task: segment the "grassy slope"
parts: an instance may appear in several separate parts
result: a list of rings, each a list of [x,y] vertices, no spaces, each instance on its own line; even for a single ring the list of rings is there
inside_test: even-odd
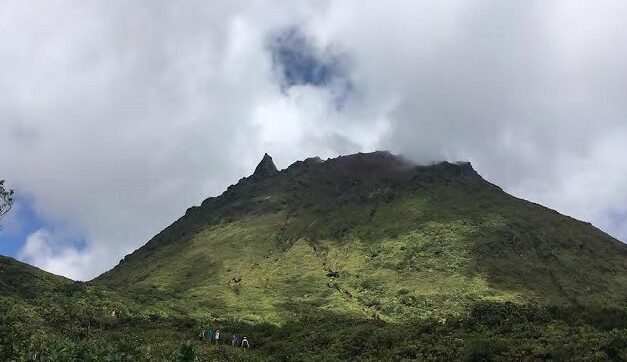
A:
[[[243,180],[220,197],[208,200],[165,230],[115,268],[94,281],[94,285],[106,285],[143,295],[143,302],[168,310],[179,310],[198,318],[235,320],[281,324],[307,313],[328,312],[346,316],[396,322],[412,317],[445,318],[465,313],[479,301],[533,302],[554,305],[627,307],[627,247],[592,226],[511,196],[482,180],[466,165],[440,165],[418,171],[406,169],[399,160],[383,153],[340,158],[323,163],[313,162],[298,163],[270,178]]]
[[[42,293],[54,292],[63,286],[71,284],[71,280],[51,274],[37,268],[8,257],[0,256],[0,296],[10,296],[18,298],[31,299]]]
[[[544,359],[591,360],[627,359],[626,246],[589,225],[508,195],[478,177],[467,165],[443,164],[414,170],[387,154],[349,156],[321,163],[314,160],[297,163],[276,176],[244,179],[221,196],[204,201],[113,269],[90,283],[75,283],[3,257],[0,261],[0,360],[30,360],[35,353],[45,360],[194,360],[194,355],[202,360],[397,360],[401,359],[440,360]],[[250,351],[211,347],[206,343],[192,342],[199,328],[209,325],[221,327],[227,339],[229,330],[252,336],[255,348]]]
[[[36,355],[45,361],[94,360],[161,360],[178,347],[180,343],[188,334],[192,322],[184,318],[164,318],[157,310],[137,304],[130,298],[114,290],[73,281],[47,272],[4,256],[0,256],[0,361],[33,361]]]

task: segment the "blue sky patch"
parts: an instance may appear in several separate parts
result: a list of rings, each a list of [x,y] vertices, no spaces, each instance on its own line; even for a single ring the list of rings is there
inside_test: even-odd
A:
[[[17,257],[17,255],[24,244],[27,237],[31,234],[41,229],[49,226],[37,213],[32,206],[32,202],[27,198],[16,196],[16,201],[15,206],[6,217],[6,219],[2,220],[3,228],[0,232],[0,254],[13,257]]]
[[[278,76],[281,88],[285,90],[293,86],[304,85],[329,88],[337,106],[341,107],[346,101],[353,88],[347,70],[345,58],[329,49],[321,49],[297,27],[291,27],[271,35],[268,46],[274,69]]]
[[[10,212],[11,214],[1,221],[2,227],[0,231],[0,255],[10,256],[16,258],[30,235],[42,229],[52,232],[58,236],[60,235],[63,242],[61,247],[70,247],[78,251],[83,251],[86,247],[86,243],[84,238],[68,230],[58,223],[54,223],[44,218],[36,211],[33,201],[28,197],[17,195],[14,208]]]

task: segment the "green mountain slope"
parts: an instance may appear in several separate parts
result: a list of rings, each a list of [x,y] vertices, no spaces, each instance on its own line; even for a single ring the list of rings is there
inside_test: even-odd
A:
[[[325,161],[308,159],[279,172],[266,156],[253,175],[232,186],[221,196],[205,200],[201,206],[189,209],[185,215],[115,267],[92,282],[143,296],[142,302],[167,308],[184,308],[195,317],[281,324],[307,313],[326,312],[350,317],[397,322],[413,318],[441,318],[463,315],[479,302],[512,302],[518,305],[528,303],[569,307],[627,307],[627,246],[588,224],[575,220],[543,207],[511,196],[481,178],[468,163],[416,166],[385,151],[341,157]]]
[[[70,280],[47,272],[4,256],[0,256],[0,361],[85,361],[105,360],[120,361],[167,360],[176,355],[176,350],[188,331],[188,327],[180,327],[194,323],[183,316],[163,316],[156,310],[137,304],[130,298],[117,291]]]
[[[88,283],[72,282],[7,258],[0,258],[0,360],[86,361],[313,360],[627,360],[627,246],[590,225],[512,196],[481,178],[468,163],[417,166],[386,151],[321,160],[313,157],[279,172],[267,154],[252,175],[229,187],[221,196],[207,199],[121,261],[119,265]],[[249,336],[254,346],[249,351],[198,341],[198,331],[205,327],[220,328],[226,340],[233,333]]]
[[[0,297],[10,297],[28,300],[35,298],[42,294],[51,293],[55,293],[60,289],[72,283],[72,281],[63,277],[57,276],[11,258],[0,255]]]

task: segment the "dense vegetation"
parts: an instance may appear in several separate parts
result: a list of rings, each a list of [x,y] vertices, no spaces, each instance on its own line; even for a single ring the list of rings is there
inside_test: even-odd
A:
[[[14,266],[0,272],[2,295],[0,299],[0,359],[27,359],[36,356],[47,360],[163,360],[226,359],[241,360],[428,359],[542,359],[621,360],[627,358],[627,247],[594,227],[511,196],[481,178],[469,164],[444,164],[416,167],[388,153],[357,154],[330,160],[308,159],[278,173],[268,156],[253,175],[230,187],[223,195],[206,200],[122,261],[117,267],[88,283],[74,283],[4,259],[0,263]],[[207,326],[251,337],[254,348],[248,351],[224,346],[219,348],[197,340],[198,331]]]
[[[627,317],[623,311],[613,309],[591,310],[489,302],[477,304],[466,314],[444,320],[430,318],[394,323],[355,318],[320,311],[299,309],[301,317],[280,325],[229,321],[211,322],[224,330],[255,336],[253,349],[246,351],[225,345],[217,347],[195,339],[195,333],[205,321],[178,316],[160,315],[140,309],[129,308],[115,316],[108,312],[112,306],[98,301],[104,296],[87,288],[67,300],[38,298],[37,302],[48,303],[48,307],[29,309],[16,303],[10,306],[3,302],[0,317],[0,360],[90,361],[219,360],[328,360],[346,359],[383,360],[413,359],[444,360],[510,360],[517,359],[594,360],[625,360],[627,356]],[[92,308],[76,308],[76,303],[97,302]]]

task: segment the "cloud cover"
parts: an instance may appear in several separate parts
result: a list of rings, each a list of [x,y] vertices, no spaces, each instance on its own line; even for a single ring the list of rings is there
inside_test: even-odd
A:
[[[328,156],[385,148],[424,163],[439,160],[471,160],[482,175],[517,195],[591,222],[625,241],[627,237],[627,164],[621,159],[627,152],[625,39],[627,35],[627,6],[618,1],[584,2],[577,1],[506,3],[498,1],[382,2],[257,1],[227,2],[48,2],[35,5],[14,1],[0,3],[0,174],[34,202],[34,208],[53,225],[29,235],[19,257],[53,272],[85,280],[103,272],[206,196],[219,194],[227,185],[250,173],[264,152],[271,153],[280,167],[312,155]]]

